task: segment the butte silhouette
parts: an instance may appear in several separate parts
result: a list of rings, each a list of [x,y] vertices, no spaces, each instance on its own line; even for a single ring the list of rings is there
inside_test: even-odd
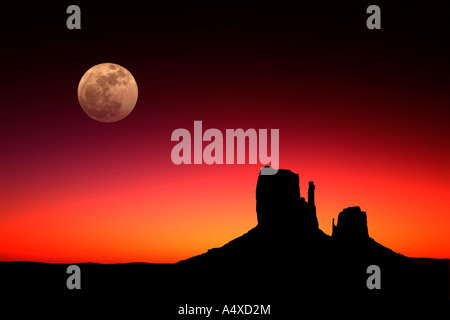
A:
[[[315,184],[309,181],[308,202],[301,195],[299,185],[299,176],[291,171],[281,169],[274,175],[259,175],[256,188],[256,206],[258,225],[245,234],[231,241],[220,248],[213,248],[203,254],[178,262],[178,265],[192,269],[202,277],[211,280],[210,286],[205,280],[205,289],[214,292],[214,286],[220,285],[224,292],[237,292],[236,288],[241,287],[259,297],[279,297],[285,294],[288,301],[293,296],[286,292],[295,292],[299,297],[340,299],[344,298],[373,299],[391,299],[449,300],[449,259],[408,258],[381,245],[369,236],[366,213],[358,207],[346,208],[339,214],[337,224],[333,221],[333,231],[331,237],[320,230],[316,214],[315,195]],[[371,277],[374,268],[378,268],[378,278],[374,288]],[[269,166],[261,170],[272,170]]]

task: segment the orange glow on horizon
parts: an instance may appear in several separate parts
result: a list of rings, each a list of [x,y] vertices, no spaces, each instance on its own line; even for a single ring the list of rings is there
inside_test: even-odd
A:
[[[19,212],[3,217],[0,229],[0,242],[9,244],[0,251],[0,261],[26,260],[64,263],[83,262],[117,263],[138,261],[158,263],[172,263],[203,252],[212,247],[218,247],[243,234],[256,225],[255,192],[258,167],[246,165],[234,169],[230,166],[212,168],[199,166],[190,174],[186,174],[175,189],[169,181],[136,187],[128,192],[116,185],[103,185],[103,191],[89,195],[90,190],[86,190],[86,194],[79,194],[78,201],[68,201],[70,195],[53,200],[44,189],[42,194],[36,194],[36,202],[30,201],[30,206],[23,205]],[[367,212],[369,233],[375,240],[399,253],[414,257],[448,258],[449,246],[447,231],[450,219],[446,213],[446,190],[441,186],[423,185],[406,180],[398,180],[389,172],[363,175],[356,167],[352,171],[335,174],[326,171],[312,170],[299,172],[302,197],[306,195],[307,180],[314,180],[316,185],[316,201],[319,226],[325,233],[331,234],[331,222],[344,207],[358,205]],[[194,179],[202,170],[213,171],[214,175],[204,175],[199,179]],[[177,173],[183,171],[181,166],[172,169]],[[294,171],[301,164],[288,166]],[[72,191],[83,192],[81,187]],[[125,180],[120,185],[130,185]],[[33,205],[39,200],[38,207]]]

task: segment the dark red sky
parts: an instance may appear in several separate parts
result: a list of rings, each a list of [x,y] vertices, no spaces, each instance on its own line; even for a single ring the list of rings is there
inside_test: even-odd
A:
[[[382,10],[382,30],[370,31],[365,27],[365,8],[372,3],[295,6],[271,3],[248,6],[175,4],[167,5],[109,4],[96,6],[82,2],[82,30],[68,31],[65,26],[65,3],[46,7],[39,3],[25,9],[8,5],[2,25],[3,91],[1,135],[0,240],[8,245],[0,249],[0,260],[75,261],[119,262],[128,261],[172,262],[223,244],[256,225],[255,186],[260,165],[174,165],[170,160],[172,130],[185,127],[192,132],[194,120],[202,120],[204,129],[280,129],[280,166],[300,174],[301,190],[304,195],[308,180],[315,180],[319,225],[327,233],[331,233],[331,222],[345,206],[358,205],[368,213],[370,235],[393,250],[412,256],[447,257],[450,248],[448,199],[450,195],[449,62],[447,8],[429,4],[423,6],[379,3]],[[133,73],[139,88],[139,99],[134,111],[121,122],[109,124],[96,122],[85,115],[78,103],[76,92],[79,80],[87,69],[101,62],[115,62]]]

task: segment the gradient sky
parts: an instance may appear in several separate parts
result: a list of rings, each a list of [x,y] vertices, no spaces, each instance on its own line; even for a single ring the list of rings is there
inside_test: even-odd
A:
[[[193,120],[202,120],[204,129],[280,129],[280,167],[299,173],[301,196],[306,196],[308,181],[315,181],[317,213],[320,229],[331,235],[331,223],[345,207],[359,205],[368,215],[369,235],[382,244],[406,256],[450,258],[450,157],[449,62],[447,8],[403,6],[395,7],[382,2],[382,30],[370,31],[365,28],[365,8],[370,4],[346,5],[231,7],[206,5],[150,5],[145,10],[127,2],[127,6],[80,4],[82,11],[82,30],[66,30],[65,3],[46,8],[38,4],[26,11],[11,7],[3,27],[3,73],[0,138],[0,261],[24,260],[68,263],[88,261],[106,263],[138,261],[153,262],[174,262],[222,245],[256,226],[255,189],[260,165],[173,165],[170,156],[174,143],[169,139],[174,129],[185,128],[193,132]],[[130,115],[118,123],[100,123],[86,116],[77,101],[77,86],[82,75],[92,66],[103,62],[112,62],[124,66],[134,75],[139,87],[138,103]],[[411,23],[411,17],[420,17],[421,25]]]

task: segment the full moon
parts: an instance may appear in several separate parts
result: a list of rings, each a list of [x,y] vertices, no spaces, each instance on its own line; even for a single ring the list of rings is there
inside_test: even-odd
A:
[[[78,99],[81,106],[87,115],[96,120],[102,122],[115,122],[121,120],[131,113],[137,101],[138,95],[138,89],[137,84],[132,74],[126,69],[118,64],[110,63],[103,63],[94,66],[87,71],[80,80],[78,87]]]

